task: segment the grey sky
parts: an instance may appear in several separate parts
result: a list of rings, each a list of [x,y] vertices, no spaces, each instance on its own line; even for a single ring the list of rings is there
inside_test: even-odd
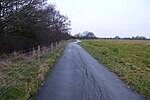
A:
[[[72,33],[73,35],[79,32],[87,31],[91,31],[95,33],[97,35],[95,36],[104,37],[113,37],[118,35],[118,36],[122,37],[135,36],[139,35],[140,36],[144,36],[150,38],[150,0],[49,0],[49,2],[54,3],[56,4],[56,8],[63,14],[68,15],[69,19],[71,20],[72,26]]]

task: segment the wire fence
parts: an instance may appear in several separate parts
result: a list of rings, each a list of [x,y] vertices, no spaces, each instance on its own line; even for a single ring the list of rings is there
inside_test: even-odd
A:
[[[14,85],[19,80],[23,77],[27,75],[31,68],[32,69],[38,68],[35,66],[36,67],[32,67],[34,66],[28,67],[21,62],[18,63],[12,62],[16,60],[17,61],[21,59],[24,59],[30,62],[27,63],[29,63],[35,59],[40,59],[40,57],[49,54],[47,53],[53,54],[57,49],[61,48],[64,44],[65,43],[69,41],[62,40],[64,41],[60,41],[58,42],[52,43],[49,45],[42,46],[38,46],[34,48],[29,49],[20,51],[18,52],[14,52],[11,54],[7,54],[0,57],[0,96],[4,94],[6,91],[10,89],[10,87]],[[33,63],[35,63],[34,61]]]
[[[40,56],[38,55],[43,55],[47,53],[48,52],[52,52],[56,50],[58,48],[65,42],[67,41],[63,40],[58,42],[57,42],[41,46],[39,46],[32,48],[24,50],[18,51],[19,52],[14,52],[10,54],[7,54],[0,56],[0,62],[9,61],[10,61],[17,58],[22,57],[28,57],[29,58],[38,56],[36,55]]]

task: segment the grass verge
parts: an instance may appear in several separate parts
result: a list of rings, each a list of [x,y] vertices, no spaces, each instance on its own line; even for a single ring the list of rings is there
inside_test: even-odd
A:
[[[7,85],[6,88],[1,88],[1,92],[0,100],[21,100],[34,99],[34,97],[36,93],[41,85],[41,84],[44,79],[45,75],[53,69],[53,66],[57,60],[60,56],[64,49],[68,43],[65,43],[61,48],[57,50],[52,54],[50,53],[44,56],[41,56],[40,59],[29,59],[31,60],[23,59],[18,59],[10,62],[6,64],[1,65],[2,67],[0,68],[1,70],[1,84]],[[5,74],[5,75],[2,74],[6,73]],[[8,81],[11,80],[13,81]],[[2,85],[0,86],[2,87]]]
[[[150,41],[143,41],[125,40],[86,40],[80,43],[80,45],[86,50],[96,59],[105,66],[109,68],[112,72],[113,71],[118,74],[119,77],[130,86],[134,89],[138,91],[142,95],[143,95],[148,99],[150,100]]]

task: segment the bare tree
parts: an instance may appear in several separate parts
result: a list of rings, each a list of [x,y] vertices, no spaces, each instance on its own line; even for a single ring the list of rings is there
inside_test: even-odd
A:
[[[38,45],[43,44],[47,44],[51,42],[57,41],[70,38],[70,34],[69,33],[71,28],[70,27],[70,21],[67,16],[61,15],[60,12],[55,9],[55,6],[51,4],[47,4],[46,0],[4,0],[0,1],[0,48],[3,48],[0,50],[11,52],[11,51],[23,49],[32,47]]]

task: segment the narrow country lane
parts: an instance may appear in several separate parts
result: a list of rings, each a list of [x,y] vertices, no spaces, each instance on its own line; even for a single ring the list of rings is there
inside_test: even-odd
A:
[[[36,97],[36,100],[143,100],[143,97],[142,97],[138,94],[130,89],[127,85],[120,80],[118,76],[111,72],[105,67],[100,64],[91,56],[87,53],[84,49],[74,42],[69,44],[68,45],[63,54],[56,64],[52,73],[48,75],[43,84]]]

